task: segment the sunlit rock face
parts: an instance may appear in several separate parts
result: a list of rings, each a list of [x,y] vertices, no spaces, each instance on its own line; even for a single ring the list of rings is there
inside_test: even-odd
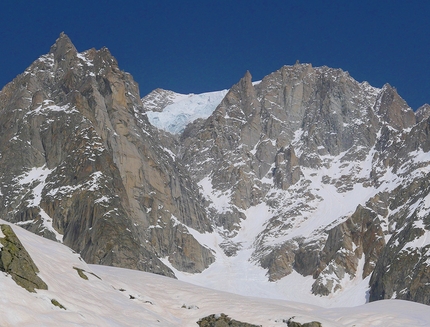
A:
[[[144,119],[135,117],[142,107],[137,85],[130,75],[120,70],[115,59],[106,48],[78,53],[68,37],[63,33],[48,53],[37,60],[22,74],[4,88],[0,93],[1,137],[1,205],[2,216],[28,229],[53,239],[59,239],[79,253],[89,262],[146,270],[173,276],[173,272],[158,259],[168,257],[173,265],[185,271],[196,272],[204,270],[213,260],[211,252],[196,241],[184,224],[202,232],[212,230],[195,184],[184,171],[181,163],[159,144],[156,130]]]

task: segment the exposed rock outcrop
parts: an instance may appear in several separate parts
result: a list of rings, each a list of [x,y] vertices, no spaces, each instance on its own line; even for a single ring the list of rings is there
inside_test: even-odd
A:
[[[290,327],[322,327],[322,324],[318,322],[314,321],[306,323],[299,323],[294,321],[290,319],[289,321],[288,319],[287,326]]]
[[[255,325],[238,321],[235,320],[222,313],[220,314],[214,314],[201,319],[196,323],[201,327],[230,327],[228,326],[235,327],[258,327],[262,325]]]
[[[1,230],[0,237],[0,270],[11,276],[16,283],[30,292],[35,292],[35,289],[48,289],[47,284],[37,275],[39,271],[32,259],[10,226],[5,224],[0,225]]]
[[[273,172],[274,184],[278,187],[284,190],[288,189],[291,185],[297,183],[303,175],[300,168],[298,159],[294,152],[294,148],[290,146],[286,149],[282,148],[280,150],[277,154],[275,160],[275,167]]]

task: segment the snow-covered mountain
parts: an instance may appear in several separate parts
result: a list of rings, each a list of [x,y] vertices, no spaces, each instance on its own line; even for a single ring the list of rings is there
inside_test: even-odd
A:
[[[353,308],[335,309],[326,309],[301,303],[241,296],[197,286],[162,276],[134,270],[86,264],[79,255],[64,245],[45,239],[12,225],[13,232],[17,237],[38,268],[38,275],[47,285],[47,289],[36,289],[33,293],[20,286],[6,273],[0,272],[0,287],[1,293],[0,326],[177,326],[197,326],[197,322],[203,318],[213,315],[220,318],[222,313],[235,320],[268,327],[287,326],[286,322],[290,319],[302,323],[317,321],[325,327],[353,326],[428,326],[430,322],[430,309],[425,305],[398,300],[390,300],[380,301]],[[9,226],[6,222],[0,220],[0,227]],[[0,258],[4,259],[6,251],[0,251]],[[4,243],[5,237],[2,233],[0,241]]]
[[[192,125],[182,134],[180,157],[201,189],[208,203],[208,213],[215,226],[213,234],[192,233],[194,237],[217,253],[215,262],[200,275],[190,278],[205,285],[220,271],[228,272],[237,293],[244,289],[236,278],[246,271],[252,280],[263,280],[266,275],[270,281],[286,284],[272,293],[286,292],[297,281],[306,286],[304,294],[321,295],[305,301],[328,305],[332,302],[346,303],[344,293],[356,289],[355,304],[369,300],[396,297],[429,303],[426,277],[430,271],[427,263],[430,246],[428,226],[424,221],[428,215],[426,178],[430,159],[427,146],[427,120],[419,120],[391,86],[386,85],[380,90],[365,83],[358,83],[345,72],[327,67],[314,68],[310,65],[284,66],[254,86],[249,73],[232,88],[214,112],[206,121]],[[417,117],[423,117],[424,107],[417,112]],[[396,261],[400,266],[390,270]],[[270,287],[261,286],[262,290],[268,291]],[[176,270],[176,275],[186,279]],[[228,282],[220,287],[230,287]]]
[[[141,99],[137,85],[130,74],[121,71],[115,59],[106,48],[79,53],[66,35],[62,34],[48,52],[0,91],[0,214],[5,220],[68,246],[78,253],[86,262],[153,272],[203,286],[238,294],[298,301],[329,307],[360,305],[370,301],[395,298],[430,304],[430,222],[429,187],[430,159],[429,106],[425,105],[415,113],[389,84],[377,88],[356,81],[343,70],[302,64],[282,67],[254,84],[249,72],[229,90],[198,95],[182,95],[159,89]],[[168,134],[149,122],[157,117]]]
[[[146,112],[149,122],[156,127],[173,134],[178,134],[182,133],[187,125],[197,119],[207,119],[213,112],[227,93],[227,90],[197,94],[189,94],[185,95],[161,89],[157,89],[142,98],[143,107],[147,110]]]

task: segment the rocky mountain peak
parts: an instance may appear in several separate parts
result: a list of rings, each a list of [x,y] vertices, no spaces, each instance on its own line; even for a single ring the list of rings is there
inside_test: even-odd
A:
[[[415,115],[413,111],[402,98],[398,95],[397,90],[390,85],[386,83],[383,87],[378,99],[377,104],[379,106],[378,110],[378,114],[391,126],[399,130],[413,126],[416,122]]]
[[[255,110],[257,110],[258,104],[256,101],[256,96],[255,89],[252,83],[252,77],[249,71],[247,71],[237,84],[234,85],[227,94],[225,98],[220,105],[222,107],[229,107],[229,114],[238,119],[246,119],[255,113]]]
[[[95,55],[94,60],[95,69],[101,70],[106,69],[119,70],[118,63],[117,61],[111,53],[108,48],[104,47],[97,51]]]
[[[417,122],[422,122],[420,121],[427,120],[430,116],[430,105],[428,104],[424,104],[424,105],[417,109],[417,110],[415,113]]]
[[[135,114],[143,110],[137,84],[130,75],[120,70],[115,59],[107,48],[79,53],[63,32],[49,53],[38,59],[1,94],[0,112],[4,127],[0,132],[2,163],[0,174],[2,194],[8,194],[1,198],[4,217],[30,230],[50,238],[62,241],[81,254],[85,261],[152,271],[170,276],[174,273],[158,259],[167,256],[174,267],[191,272],[202,271],[213,261],[213,254],[192,236],[187,226],[202,232],[211,230],[196,184],[191,179],[180,162],[175,163],[174,153],[160,145],[156,129],[150,126],[146,118]]]
[[[245,74],[239,82],[238,84],[240,84],[243,89],[249,89],[250,85],[252,85],[252,76],[249,70],[247,70]]]
[[[62,32],[59,37],[56,41],[54,45],[52,45],[49,53],[54,55],[54,59],[56,64],[58,64],[63,67],[69,65],[71,60],[76,57],[77,51],[75,47],[69,37],[63,32]]]
[[[169,105],[173,103],[173,100],[179,95],[172,91],[166,90],[159,88],[157,88],[142,98],[143,108],[144,112],[148,111],[159,112]]]

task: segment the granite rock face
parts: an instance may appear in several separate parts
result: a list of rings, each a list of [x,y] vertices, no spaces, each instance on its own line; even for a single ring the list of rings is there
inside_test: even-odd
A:
[[[0,92],[1,131],[1,168],[2,213],[8,220],[47,237],[59,239],[79,253],[88,262],[140,269],[173,276],[173,272],[158,259],[166,257],[179,269],[191,272],[202,271],[214,260],[211,251],[197,242],[185,226],[204,232],[211,229],[196,186],[170,152],[159,145],[157,129],[152,128],[145,118],[136,114],[142,107],[137,85],[130,75],[121,71],[115,59],[106,48],[78,53],[68,37],[62,33],[47,55],[41,57]]]

